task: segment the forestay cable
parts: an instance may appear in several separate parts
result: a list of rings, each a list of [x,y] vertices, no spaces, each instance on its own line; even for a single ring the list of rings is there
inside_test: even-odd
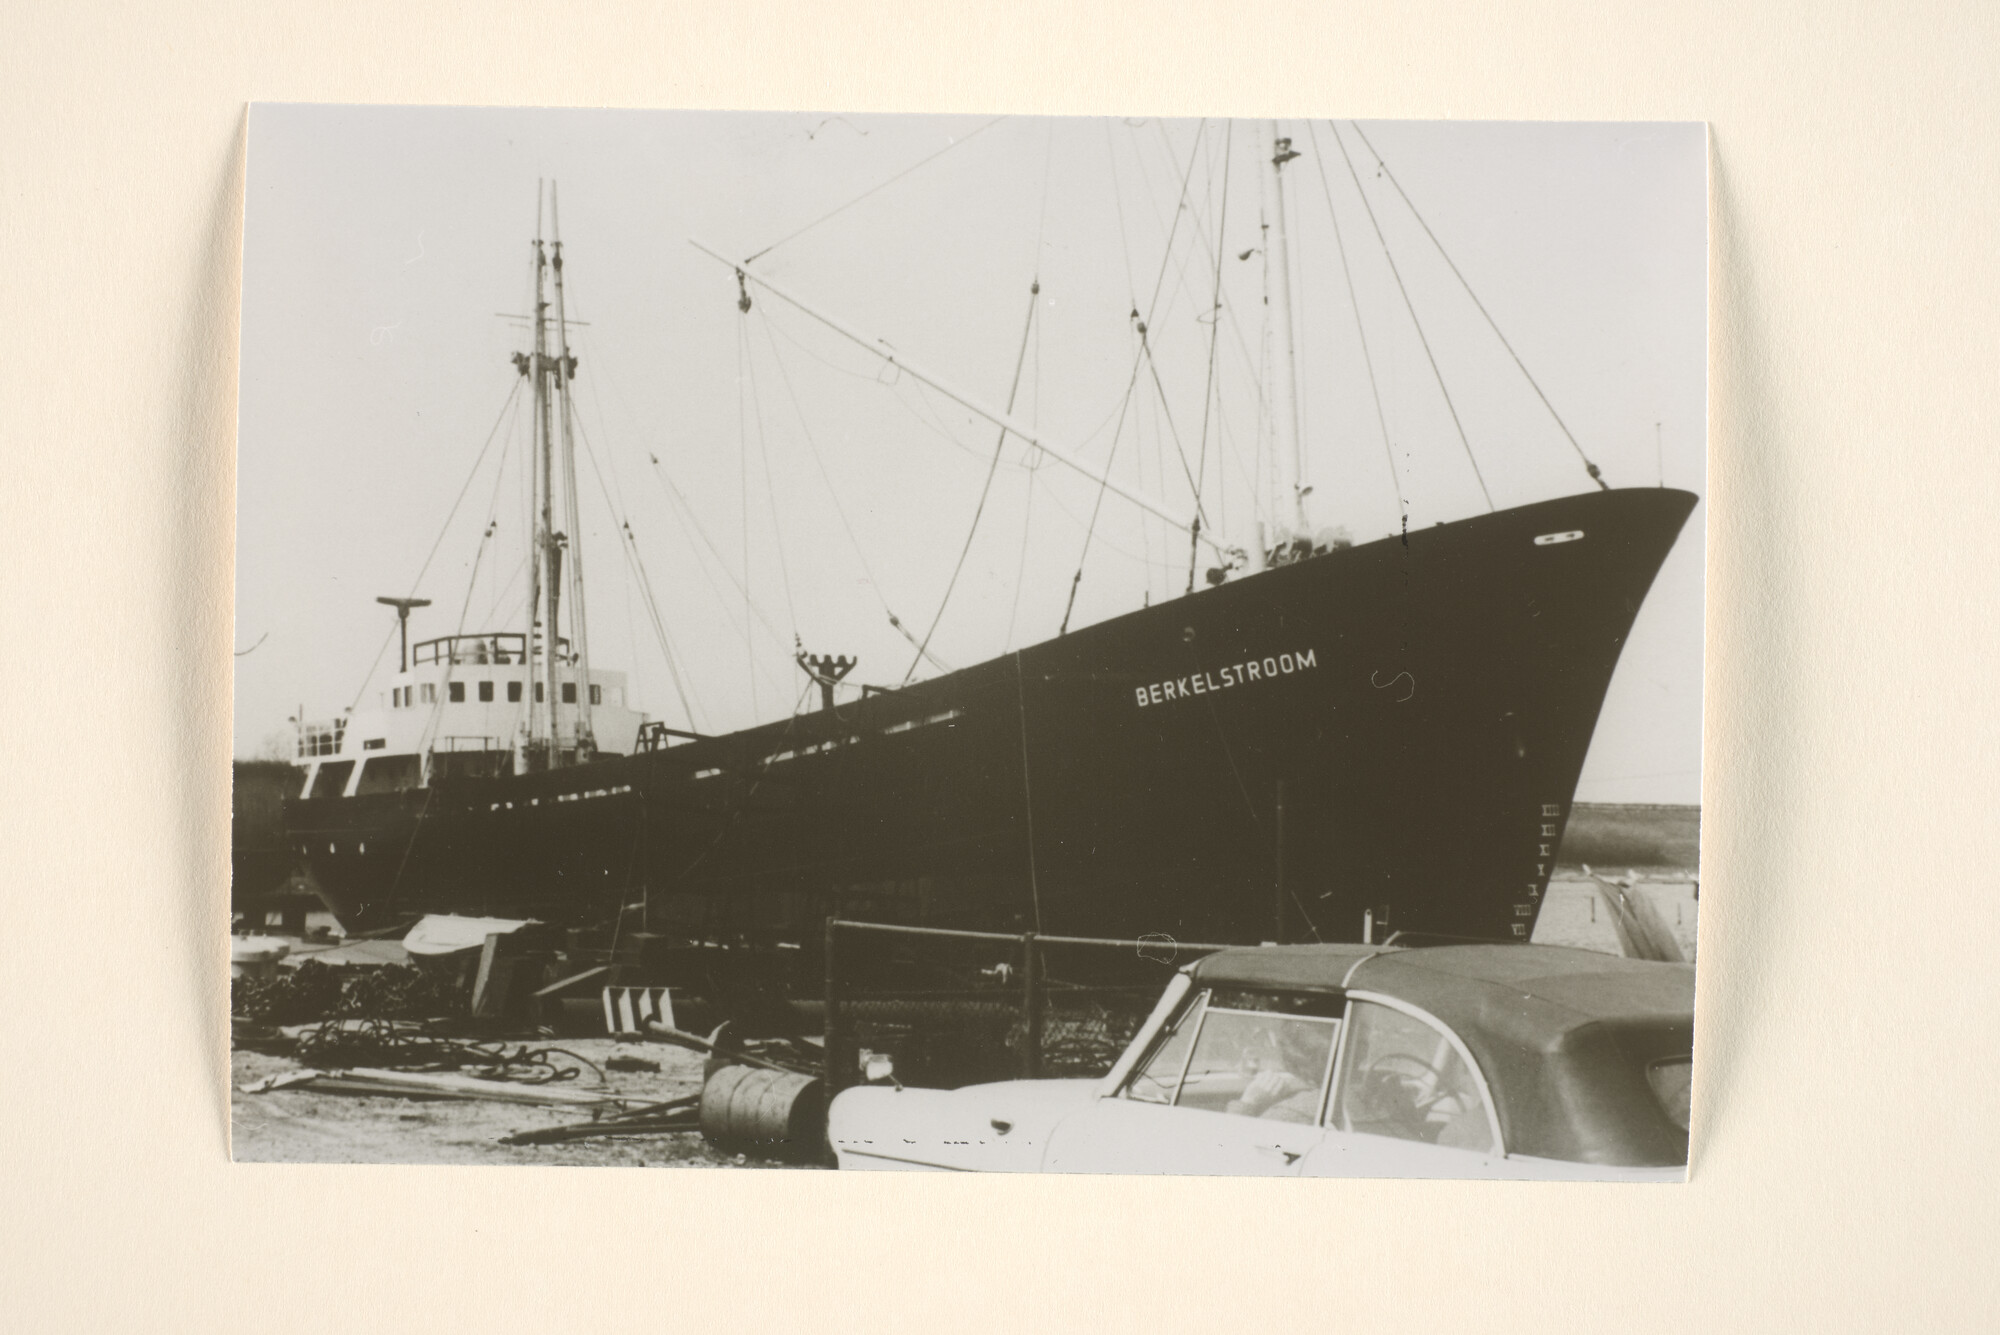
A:
[[[1388,464],[1401,513],[1407,520],[1408,504],[1401,485],[1400,472],[1396,467],[1385,415],[1356,289],[1354,285],[1337,212],[1333,204],[1322,151],[1318,144],[1314,122],[1306,121],[1307,132],[1314,146],[1314,161],[1320,178],[1332,225],[1342,272],[1354,314],[1357,332]]]
[[[895,183],[957,147],[969,141],[1006,118],[1004,115],[995,117],[962,138],[956,139],[907,168],[775,242],[744,259],[742,263],[747,265]]]
[[[1395,281],[1401,294],[1465,452],[1490,511],[1496,508],[1457,411],[1421,323],[1371,204],[1361,185],[1358,174],[1335,125],[1328,123],[1339,147]]]
[[[1589,475],[1603,490],[1610,490],[1597,465],[1591,461],[1494,319],[1395,177],[1356,122],[1350,121],[1352,127],[1377,160],[1378,167],[1395,189],[1483,316],[1584,464]]]

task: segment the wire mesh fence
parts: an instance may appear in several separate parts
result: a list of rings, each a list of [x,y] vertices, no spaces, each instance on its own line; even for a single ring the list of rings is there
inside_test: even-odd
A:
[[[826,926],[826,1081],[831,1091],[869,1079],[941,1088],[1008,1078],[1088,1078],[1108,1072],[1142,1023],[1173,970],[1221,945],[1180,943],[1164,937],[1130,940],[974,932],[835,920]]]

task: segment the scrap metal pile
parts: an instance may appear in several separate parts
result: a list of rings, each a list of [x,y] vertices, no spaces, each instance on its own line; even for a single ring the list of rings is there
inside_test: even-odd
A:
[[[468,998],[460,981],[450,972],[395,965],[364,968],[336,967],[309,958],[267,977],[245,976],[231,981],[231,1016],[266,1025],[292,1025],[334,1017],[420,1020],[468,1014]]]

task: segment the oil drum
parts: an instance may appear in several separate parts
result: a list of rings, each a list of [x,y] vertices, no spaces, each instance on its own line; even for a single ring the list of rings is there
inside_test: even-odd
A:
[[[719,1149],[797,1162],[820,1157],[825,1145],[825,1107],[821,1080],[805,1075],[727,1064],[713,1071],[703,1086],[699,1119],[702,1136]]]

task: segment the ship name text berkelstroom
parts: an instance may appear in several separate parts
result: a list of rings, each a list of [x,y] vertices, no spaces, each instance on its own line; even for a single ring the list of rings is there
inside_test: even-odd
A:
[[[1135,688],[1137,703],[1141,707],[1156,705],[1216,692],[1317,667],[1316,650],[1309,649],[1293,653],[1285,653],[1166,680]]]

